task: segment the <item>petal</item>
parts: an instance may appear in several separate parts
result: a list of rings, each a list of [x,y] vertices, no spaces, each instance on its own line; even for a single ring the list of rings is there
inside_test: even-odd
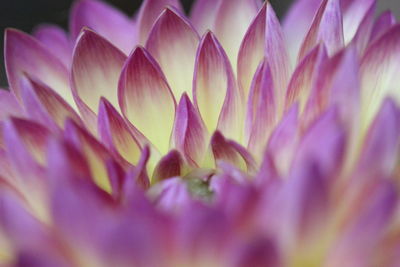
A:
[[[175,123],[173,134],[173,139],[175,146],[178,150],[182,152],[186,159],[190,164],[199,165],[202,163],[207,147],[209,137],[206,129],[197,111],[194,107],[189,98],[186,94],[183,94],[178,106]]]
[[[116,157],[121,156],[127,161],[133,164],[137,163],[140,157],[141,153],[141,149],[138,143],[130,131],[125,121],[114,107],[103,97],[100,101],[100,105],[99,109],[98,120],[99,134],[102,141],[114,154]]]
[[[373,26],[375,19],[376,6],[375,2],[374,2],[366,13],[358,28],[352,41],[352,45],[353,43],[359,55],[362,55],[367,47],[368,46],[371,35],[373,28]]]
[[[283,21],[283,29],[286,39],[290,56],[291,62],[294,63],[297,59],[300,48],[303,41],[310,28],[311,24],[321,2],[321,0],[300,0],[292,2],[293,4],[286,15]]]
[[[239,139],[240,135],[240,119],[238,118],[240,115],[239,91],[235,83],[233,72],[226,55],[224,51],[212,33],[208,32],[202,39],[197,55],[193,88],[194,101],[209,132],[213,132],[217,128],[229,137],[233,137]]]
[[[276,122],[276,102],[274,92],[274,87],[272,79],[271,69],[265,60],[260,66],[255,75],[250,92],[248,102],[246,123],[248,128],[247,131],[249,135],[248,148],[252,153],[258,157],[263,153],[269,136],[269,134]]]
[[[397,92],[398,88],[397,76],[400,70],[400,26],[395,26],[388,31],[381,38],[373,43],[366,51],[364,56],[361,61],[361,67],[360,71],[361,75],[361,99],[362,129],[366,129],[369,124],[377,112],[384,98],[391,95],[396,101],[400,100],[400,94]]]
[[[275,266],[277,267],[282,265],[279,253],[277,246],[277,244],[270,239],[261,237],[257,237],[249,243],[241,245],[239,249],[232,255],[234,262],[231,266],[237,267],[260,266]]]
[[[396,18],[392,12],[391,11],[387,11],[380,15],[374,23],[370,38],[370,42],[372,42],[378,39],[388,30],[393,26],[396,24]]]
[[[343,27],[344,41],[346,45],[352,40],[356,33],[358,28],[359,28],[364,17],[369,11],[371,7],[375,6],[377,0],[348,0],[346,1],[342,0],[341,5],[345,11],[343,15]]]
[[[143,190],[147,190],[150,186],[150,181],[146,170],[146,166],[150,156],[150,150],[147,146],[143,148],[141,156],[137,165],[130,170],[127,174],[123,188],[124,197],[128,199],[134,197],[135,191],[139,189]]]
[[[180,98],[183,92],[189,92],[192,87],[193,76],[196,54],[196,50],[198,45],[199,39],[198,35],[188,21],[175,10],[168,8],[166,8],[155,23],[149,35],[146,46],[149,52],[159,63],[176,98]]]
[[[302,112],[312,91],[312,87],[319,75],[322,63],[326,61],[328,57],[324,45],[319,45],[310,51],[308,55],[299,63],[293,74],[289,83],[288,88],[286,94],[286,109],[290,108],[295,102],[299,102],[299,107]]]
[[[189,204],[192,199],[189,190],[188,190],[186,182],[177,177],[163,181],[155,186],[155,188],[152,188],[153,192],[156,192],[156,205],[163,210],[170,212],[178,211],[183,209]]]
[[[323,0],[315,17],[312,24],[310,29],[303,42],[301,47],[298,59],[299,60],[303,59],[308,53],[312,49],[321,42],[326,46],[329,55],[332,55],[344,46],[344,41],[342,19],[342,15],[340,7],[340,0]]]
[[[16,117],[24,117],[24,112],[14,94],[6,90],[2,89],[0,89],[0,121],[2,121],[11,116]]]
[[[138,18],[138,35],[140,44],[144,45],[147,40],[152,27],[154,23],[166,7],[170,6],[175,8],[179,10],[182,10],[181,6],[180,1],[176,0],[145,0],[142,4]]]
[[[107,173],[106,164],[111,157],[105,147],[100,143],[84,129],[80,127],[70,120],[66,121],[64,137],[70,143],[74,145],[75,149],[81,152],[84,156],[90,169],[91,177],[93,177],[94,181],[99,187],[107,192],[111,192],[111,186],[109,178]]]
[[[255,0],[222,0],[221,4],[218,7],[218,9],[213,30],[219,40],[224,48],[232,65],[234,70],[236,70],[237,58],[241,42],[250,24],[256,15],[260,7],[259,2]],[[232,29],[234,29],[234,34],[232,33]]]
[[[197,31],[201,35],[207,31],[213,29],[217,12],[222,1],[223,0],[198,0],[193,3],[193,5],[191,9],[190,16],[192,22]]]
[[[71,73],[72,88],[75,96],[83,101],[84,107],[80,105],[80,109],[85,108],[89,108],[92,112],[97,112],[100,99],[102,96],[108,99],[114,106],[118,106],[117,93],[117,89],[119,76],[126,58],[126,56],[105,39],[91,30],[84,29],[78,39],[74,52]]]
[[[75,105],[73,99],[69,86],[68,71],[61,61],[50,53],[36,40],[30,36],[22,32],[11,29],[7,29],[5,35],[5,62],[7,73],[8,81],[12,91],[14,92],[17,98],[21,99],[21,90],[19,80],[24,73],[26,73],[36,79],[41,81],[52,88],[71,105]]]
[[[42,25],[34,30],[33,36],[46,47],[49,51],[53,53],[54,56],[58,57],[65,66],[69,67],[71,63],[72,53],[72,43],[69,39],[66,32],[61,28],[55,25]]]
[[[181,175],[181,171],[183,166],[183,160],[180,154],[177,150],[171,150],[170,152],[159,161],[155,169],[152,177],[152,181],[155,182],[164,180],[169,178],[174,177]]]
[[[52,89],[41,83],[25,77],[21,82],[23,103],[27,113],[28,117],[53,129],[54,130],[62,129],[64,126],[64,122],[68,117],[80,125],[84,125],[83,124],[79,116],[66,101],[54,91]]]
[[[101,1],[91,0],[85,1],[77,1],[73,7],[71,12],[70,25],[70,29],[73,39],[79,38],[80,31],[85,27],[88,27],[104,37],[128,55],[137,42],[137,37],[135,25],[126,15]]]
[[[119,84],[119,98],[121,110],[126,118],[153,144],[164,154],[168,151],[170,138],[174,120],[176,103],[171,91],[159,67],[152,57],[144,48],[138,47],[129,58],[122,72]]]
[[[241,146],[233,141],[229,140],[226,140],[224,136],[220,132],[216,131],[213,135],[211,139],[211,147],[214,158],[217,164],[220,160],[230,163],[234,165],[242,170],[249,171],[254,171],[255,167],[255,163],[253,159],[246,149]]]
[[[399,118],[400,112],[396,105],[392,99],[386,99],[382,104],[381,108],[370,127],[363,143],[359,166],[361,172],[371,176],[390,177],[393,173],[398,162],[397,160],[400,142],[400,122]]]
[[[278,96],[278,99],[282,99],[289,79],[290,65],[289,59],[283,34],[280,24],[270,4],[265,4],[256,17],[248,30],[241,45],[238,58],[238,74],[239,84],[247,97],[252,79],[259,64],[266,58],[271,69],[272,75]]]

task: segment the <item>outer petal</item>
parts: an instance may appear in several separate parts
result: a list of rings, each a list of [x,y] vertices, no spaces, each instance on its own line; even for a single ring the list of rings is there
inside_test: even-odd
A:
[[[100,104],[98,118],[99,135],[105,145],[113,152],[116,157],[121,156],[127,161],[133,164],[137,163],[140,157],[141,149],[138,143],[130,131],[125,121],[114,107],[104,98],[100,99]]]
[[[170,152],[159,161],[155,169],[152,177],[152,181],[160,181],[173,177],[180,176],[183,165],[183,160],[180,154],[177,150],[171,150]]]
[[[178,106],[174,129],[173,136],[175,146],[178,150],[182,152],[188,162],[195,165],[200,165],[203,160],[207,147],[209,137],[206,129],[197,111],[192,104],[188,96],[184,94],[181,99]]]
[[[341,5],[345,11],[343,15],[343,27],[344,41],[346,45],[352,40],[361,24],[364,17],[369,11],[371,7],[375,6],[376,0],[342,0]]]
[[[235,84],[234,76],[228,60],[221,46],[211,32],[208,32],[202,39],[197,55],[195,73],[193,85],[193,92],[195,104],[197,107],[205,123],[209,132],[213,131],[222,123],[221,118],[222,109],[228,109],[232,111],[231,116],[234,116],[235,103],[234,98],[237,98],[238,94],[237,88]],[[234,119],[236,120],[236,118],[230,118],[229,123]]]
[[[359,55],[362,55],[367,47],[368,46],[371,35],[372,29],[373,31],[373,26],[375,19],[376,6],[375,1],[374,1],[370,8],[365,14],[365,15],[358,28],[352,41],[352,43],[356,48],[358,52]]]
[[[234,70],[236,70],[237,58],[240,45],[247,30],[251,22],[256,15],[260,7],[258,1],[254,0],[222,0],[222,1],[218,8],[215,21],[214,31],[217,37],[226,51]],[[234,29],[234,34],[232,34],[232,29]]]
[[[247,244],[241,246],[232,256],[234,260],[232,266],[237,267],[260,266],[273,266],[277,267],[282,266],[282,261],[283,261],[280,257],[277,245],[274,241],[268,238],[258,237],[253,240]]]
[[[157,60],[165,74],[167,79],[176,98],[180,98],[183,92],[189,92],[192,87],[192,80],[196,54],[196,50],[198,45],[199,39],[198,35],[187,20],[175,10],[166,8],[155,23],[149,35],[146,47],[151,54]]]
[[[342,15],[340,7],[340,0],[323,0],[317,13],[314,19],[310,29],[304,40],[300,50],[298,60],[300,60],[304,58],[312,48],[314,48],[318,43],[323,42],[327,49],[329,55],[333,54],[343,47],[344,43],[343,27],[342,22]]]
[[[233,141],[227,140],[225,138],[220,132],[216,131],[211,139],[211,147],[216,163],[221,160],[232,164],[243,170],[254,171],[255,167],[255,163],[253,159],[246,149],[241,146]]]
[[[265,60],[260,66],[255,75],[250,92],[248,102],[246,123],[247,125],[247,132],[249,133],[248,148],[254,155],[259,156],[263,153],[271,130],[275,124],[276,118],[276,99],[274,93],[274,88],[271,71],[268,64]]]
[[[72,105],[74,103],[69,86],[68,71],[61,61],[50,53],[37,41],[25,33],[12,29],[8,29],[5,34],[5,62],[8,80],[11,89],[20,100],[21,96],[21,90],[19,82],[20,77],[25,73],[41,81],[51,87],[69,103]]]
[[[176,103],[171,91],[159,67],[152,57],[144,48],[138,47],[129,58],[122,72],[119,84],[119,101],[121,109],[126,118],[158,148],[161,153],[167,153],[169,146],[170,136],[172,131],[175,114],[175,109]]]
[[[280,105],[286,90],[287,84],[289,79],[290,65],[289,59],[283,34],[278,20],[270,4],[265,4],[256,17],[248,30],[241,45],[238,58],[238,74],[239,84],[247,97],[250,86],[251,80],[260,62],[266,57],[272,73],[274,84]]]
[[[84,1],[77,1],[73,8],[72,7],[70,22],[70,30],[73,38],[77,38],[84,27],[89,27],[106,38],[127,54],[129,54],[137,42],[137,37],[136,28],[133,22],[121,12],[108,5],[101,1],[91,0],[86,0]]]
[[[78,103],[80,109],[90,109],[90,111],[97,112],[100,99],[102,96],[106,98],[116,107],[118,103],[117,98],[117,89],[119,76],[126,58],[126,56],[106,40],[91,30],[84,29],[78,39],[74,52],[71,74],[72,87],[75,97],[81,99]]]
[[[400,95],[398,92],[398,74],[400,71],[400,25],[399,25],[392,28],[378,40],[373,43],[366,51],[361,63],[361,109],[363,130],[367,127],[377,112],[383,100],[386,96],[392,96],[396,101],[400,101]]]
[[[191,20],[197,31],[199,33],[202,35],[204,33],[208,30],[213,30],[214,26],[216,15],[223,0],[198,0],[193,3],[193,7],[191,8],[191,12],[190,16]]]
[[[388,30],[393,26],[396,24],[396,19],[394,15],[391,11],[387,11],[380,15],[374,23],[370,38],[370,42],[372,42],[378,39]]]
[[[43,84],[28,78],[24,78],[21,80],[22,88],[22,93],[23,103],[28,117],[50,127],[54,130],[56,130],[64,127],[64,122],[68,117],[80,125],[83,125],[79,116],[65,100],[50,88]]]
[[[144,45],[148,37],[152,27],[154,23],[166,7],[171,6],[177,8],[178,10],[182,10],[181,6],[180,1],[176,0],[145,0],[142,5],[140,11],[138,19],[138,35],[140,44]]]
[[[2,121],[6,119],[6,118],[10,116],[19,117],[23,117],[24,113],[14,94],[6,90],[2,89],[0,89],[0,121]]]
[[[69,38],[64,30],[57,26],[53,25],[42,25],[35,29],[33,35],[50,51],[63,62],[65,66],[69,67],[71,63],[72,53],[72,42],[70,42]]]

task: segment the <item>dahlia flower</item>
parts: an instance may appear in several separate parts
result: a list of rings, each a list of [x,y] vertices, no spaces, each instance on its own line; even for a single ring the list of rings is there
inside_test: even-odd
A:
[[[100,1],[83,0],[75,2],[71,12],[69,33],[53,25],[41,25],[30,35],[14,29],[5,31],[5,61],[10,90],[0,90],[0,262],[2,266],[103,266],[190,267],[316,266],[337,267],[400,266],[400,159],[399,155],[400,127],[399,91],[400,59],[400,26],[390,11],[375,17],[376,0],[297,0],[280,23],[270,3],[256,0],[196,0],[190,15],[185,15],[178,0],[144,0],[138,13],[130,17]]]

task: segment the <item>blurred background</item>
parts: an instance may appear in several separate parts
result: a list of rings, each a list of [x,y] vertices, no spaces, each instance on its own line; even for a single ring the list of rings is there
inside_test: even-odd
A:
[[[0,0],[0,34],[1,38],[0,43],[0,48],[3,52],[3,32],[5,28],[10,27],[17,28],[30,33],[34,27],[41,23],[55,23],[67,29],[69,9],[73,1],[74,0]],[[134,11],[138,9],[142,1],[140,0],[104,0],[107,2],[119,8],[129,15],[134,13]],[[400,0],[378,0],[380,11],[388,9],[394,10],[399,18],[400,12]],[[275,10],[280,17],[282,17],[287,9],[294,0],[270,0]],[[3,57],[3,53],[1,53],[0,62],[0,87],[6,87],[7,83],[4,71]],[[181,0],[186,10],[189,10],[193,0]]]

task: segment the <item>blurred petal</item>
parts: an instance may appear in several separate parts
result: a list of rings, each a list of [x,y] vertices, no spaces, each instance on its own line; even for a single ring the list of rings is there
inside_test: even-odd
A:
[[[215,20],[218,9],[222,2],[222,0],[196,0],[191,8],[190,17],[192,22],[198,33],[202,35],[204,33],[208,30],[212,30],[214,27]]]
[[[181,171],[183,164],[183,160],[180,154],[177,150],[171,150],[170,152],[159,161],[155,169],[152,177],[152,181],[161,181],[169,178],[174,177],[181,175]]]
[[[203,160],[207,147],[209,137],[206,129],[199,115],[197,110],[195,109],[188,96],[184,92],[178,106],[174,129],[173,134],[173,141],[175,146],[178,150],[182,152],[186,159],[189,163],[194,165],[200,166]]]
[[[63,62],[65,66],[69,67],[71,63],[72,53],[72,43],[69,39],[66,32],[61,28],[55,25],[42,25],[35,29],[33,36],[41,42],[44,46]]]
[[[366,129],[369,124],[377,112],[384,98],[391,95],[396,101],[400,101],[400,94],[398,94],[398,74],[400,70],[400,25],[393,27],[367,49],[364,56],[361,61],[361,67],[360,71],[361,75],[361,99],[362,129]]]
[[[147,190],[150,186],[150,181],[146,170],[146,166],[148,162],[150,155],[150,151],[148,146],[143,148],[141,156],[136,166],[131,169],[127,174],[124,185],[123,189],[124,195],[127,199],[134,197],[135,191],[140,188],[142,190]]]
[[[250,24],[256,15],[260,7],[260,3],[256,0],[222,0],[222,1],[218,8],[215,21],[215,25],[213,29],[215,34],[220,41],[226,52],[234,70],[236,70],[238,52],[239,52],[240,45]],[[232,33],[232,29],[234,29],[234,34]]]
[[[113,106],[103,97],[100,101],[100,105],[99,109],[98,120],[99,134],[102,141],[114,154],[116,157],[121,156],[127,161],[133,164],[137,163],[140,157],[141,149],[138,143],[130,131],[125,121]]]
[[[352,41],[357,50],[359,55],[362,55],[367,47],[368,46],[371,35],[372,29],[373,31],[373,26],[375,19],[376,6],[375,1],[374,2],[366,13],[359,26]]]
[[[249,135],[248,148],[255,156],[261,156],[264,150],[271,130],[275,124],[276,120],[276,101],[274,93],[274,87],[272,79],[271,69],[265,60],[260,66],[254,77],[248,100],[247,115],[246,122],[248,130],[247,131]]]
[[[339,50],[344,46],[344,40],[342,20],[342,15],[340,7],[340,0],[323,0],[315,17],[311,26],[311,27],[302,44],[299,55],[298,60],[302,60],[313,48],[321,42],[326,46],[329,55],[333,54]]]
[[[176,0],[145,0],[142,4],[139,15],[138,20],[138,30],[139,44],[144,45],[148,37],[152,27],[154,23],[164,10],[166,7],[171,6],[177,8],[178,10],[182,10],[181,6],[180,1]]]
[[[119,84],[119,98],[121,110],[126,118],[153,144],[157,147],[161,153],[167,153],[175,115],[175,109],[176,103],[171,91],[158,65],[147,51],[141,47],[137,47],[126,63],[122,72]]]
[[[344,41],[346,45],[352,40],[361,24],[364,17],[369,11],[371,7],[375,6],[376,0],[342,0],[341,5],[343,10],[345,10],[343,17],[343,27]]]
[[[72,88],[74,93],[83,103],[78,102],[80,109],[88,108],[93,112],[97,112],[100,99],[102,96],[108,99],[114,106],[118,106],[117,93],[117,89],[119,76],[126,58],[126,56],[105,39],[89,29],[84,29],[78,38],[76,46],[74,50],[73,60],[71,74]]]
[[[114,44],[120,49],[128,55],[137,42],[137,37],[136,28],[133,22],[121,12],[108,5],[102,1],[92,0],[87,0],[85,1],[77,1],[73,7],[71,12],[70,25],[70,29],[72,36],[74,39],[78,38],[81,31],[85,26],[93,30]]]
[[[20,100],[21,96],[21,90],[19,80],[24,73],[25,73],[36,79],[41,81],[52,88],[71,105],[74,105],[74,103],[69,85],[68,72],[66,68],[61,61],[50,53],[36,40],[30,36],[22,32],[12,29],[7,29],[5,35],[5,62],[8,80],[11,89]]]
[[[373,27],[370,38],[370,42],[372,42],[378,39],[388,30],[393,26],[396,24],[396,19],[394,14],[390,11],[386,11],[377,18],[373,26]]]
[[[192,82],[196,55],[196,51],[199,41],[198,35],[187,20],[175,10],[167,8],[162,13],[155,23],[149,35],[146,45],[146,47],[151,55],[158,61],[176,98],[180,98],[183,92],[189,92],[192,87]]]
[[[226,124],[234,123],[235,117],[236,102],[235,98],[237,98],[239,93],[235,83],[233,72],[225,53],[213,34],[209,31],[202,39],[197,55],[195,73],[193,85],[193,93],[196,105],[202,117],[209,132],[213,131],[224,122],[221,116],[228,116]],[[230,136],[235,133],[229,133]]]
[[[17,117],[23,117],[24,113],[22,108],[18,102],[14,94],[6,90],[2,89],[0,89],[0,121],[2,121],[6,119],[10,116]]]

